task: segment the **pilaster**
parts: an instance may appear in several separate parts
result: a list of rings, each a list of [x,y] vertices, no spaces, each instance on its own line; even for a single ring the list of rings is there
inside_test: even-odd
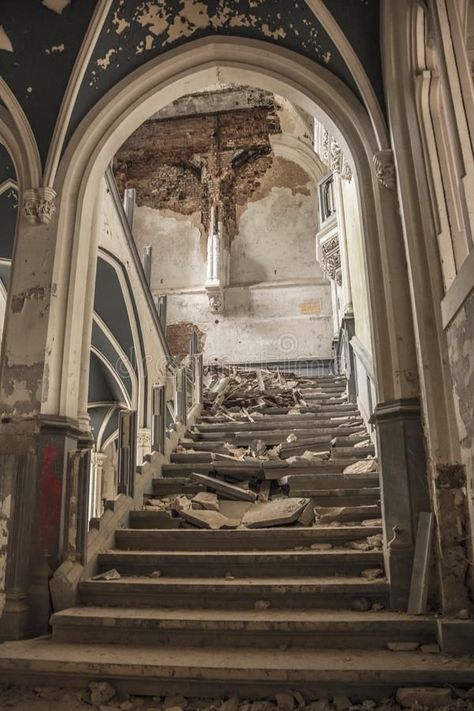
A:
[[[384,552],[386,569],[390,584],[390,599],[392,610],[406,610],[408,601],[418,520],[418,513],[431,511],[420,404],[418,398],[411,398],[382,403],[375,408],[373,419],[377,426],[378,452],[380,466],[382,511],[385,545]]]

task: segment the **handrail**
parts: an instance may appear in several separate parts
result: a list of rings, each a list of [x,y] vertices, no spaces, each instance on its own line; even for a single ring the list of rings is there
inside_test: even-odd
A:
[[[133,262],[138,274],[145,298],[149,306],[150,311],[157,333],[166,356],[171,356],[169,346],[159,318],[157,308],[149,285],[147,281],[140,257],[120,196],[113,172],[109,164],[105,174],[106,182],[113,200],[130,250]]]

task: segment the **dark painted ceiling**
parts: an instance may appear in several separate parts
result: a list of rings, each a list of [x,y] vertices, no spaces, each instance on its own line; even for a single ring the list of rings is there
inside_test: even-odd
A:
[[[26,114],[37,140],[41,156],[44,161],[71,71],[96,4],[96,0],[75,0],[59,14],[43,5],[41,0],[0,0],[0,20],[13,48],[13,52],[0,51],[0,74],[10,87]]]
[[[209,35],[235,35],[277,43],[313,59],[331,70],[357,94],[357,90],[350,71],[332,41],[303,0],[160,0],[114,0],[83,80],[68,132],[70,136],[83,117],[106,92],[133,70],[151,59],[187,42]],[[96,4],[96,0],[71,0],[60,14],[45,6],[50,0],[0,0],[0,21],[13,47],[13,51],[0,50],[0,73],[15,94],[31,123],[44,162],[62,100],[73,65]],[[351,42],[383,104],[379,40],[379,0],[324,0]]]

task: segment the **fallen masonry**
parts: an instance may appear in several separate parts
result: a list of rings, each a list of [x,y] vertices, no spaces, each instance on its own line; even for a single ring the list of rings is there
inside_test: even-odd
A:
[[[96,683],[79,697],[66,691],[68,711],[85,702],[88,708],[155,711],[270,711],[277,708],[313,711],[349,711],[353,708],[401,711],[429,699],[433,706],[468,710],[469,698],[434,691],[456,688],[466,695],[474,685],[474,662],[471,658],[448,659],[440,653],[436,614],[411,616],[390,607],[390,587],[384,569],[384,545],[377,460],[356,405],[347,401],[345,380],[338,376],[303,378],[288,374],[211,368],[207,374],[203,410],[181,438],[168,463],[161,464],[142,508],[132,511],[127,525],[116,529],[113,547],[98,553],[96,574],[79,582],[77,605],[53,612],[51,638],[0,644],[0,680],[23,686]],[[33,711],[37,692],[31,691],[26,704]],[[468,609],[460,624],[471,624]]]
[[[474,689],[465,690],[453,688],[419,687],[399,688],[393,696],[381,699],[354,699],[342,694],[314,700],[295,690],[277,693],[266,698],[246,698],[235,695],[230,697],[187,698],[181,694],[148,697],[133,695],[121,692],[106,682],[95,682],[84,688],[73,690],[57,687],[38,686],[29,688],[15,687],[0,690],[0,708],[11,711],[65,711],[85,711],[93,709],[100,711],[275,711],[397,711],[404,709],[435,709],[445,711],[474,711]]]

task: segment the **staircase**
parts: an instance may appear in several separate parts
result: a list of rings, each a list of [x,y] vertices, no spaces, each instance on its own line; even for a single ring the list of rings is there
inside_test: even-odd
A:
[[[78,684],[104,678],[123,691],[145,694],[181,693],[192,696],[266,697],[278,691],[299,690],[312,700],[345,693],[354,700],[387,696],[403,685],[474,684],[473,666],[458,660],[447,667],[441,655],[425,654],[421,646],[436,643],[436,620],[432,617],[415,617],[389,610],[389,584],[384,575],[379,481],[373,458],[374,450],[355,405],[346,401],[343,379],[336,377],[299,379],[297,386],[304,404],[296,408],[264,405],[257,414],[229,400],[222,413],[209,396],[206,408],[154,483],[154,495],[142,510],[131,512],[129,528],[117,530],[115,548],[99,555],[99,574],[116,571],[109,579],[92,579],[80,583],[80,606],[52,615],[52,638],[4,645],[0,650],[0,676],[16,683]],[[231,522],[216,530],[197,527],[178,511],[165,507],[176,497],[189,500],[208,489],[196,474],[235,485],[256,502],[218,496],[220,515]],[[306,500],[300,517],[287,525],[245,528],[245,516],[267,502]],[[229,452],[265,445],[267,456],[236,459]],[[272,459],[267,453],[279,445]],[[250,395],[258,402],[259,392]]]

